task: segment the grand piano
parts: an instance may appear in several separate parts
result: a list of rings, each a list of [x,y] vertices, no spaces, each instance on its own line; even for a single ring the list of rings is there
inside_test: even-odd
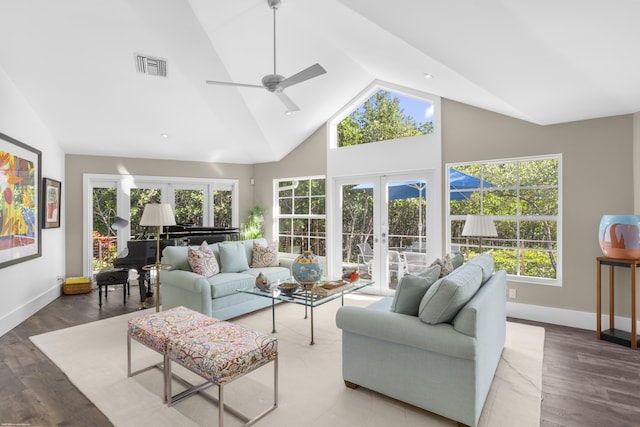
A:
[[[139,275],[138,281],[140,289],[141,307],[145,307],[146,298],[154,296],[150,281],[149,272],[142,268],[147,265],[156,263],[156,250],[157,240],[146,235],[139,239],[127,241],[127,249],[121,252],[113,262],[114,268],[127,269],[135,269]],[[186,225],[164,226],[160,239],[160,254],[165,246],[199,246],[202,242],[213,243],[229,240],[237,240],[239,235],[238,228],[202,227],[195,227]]]

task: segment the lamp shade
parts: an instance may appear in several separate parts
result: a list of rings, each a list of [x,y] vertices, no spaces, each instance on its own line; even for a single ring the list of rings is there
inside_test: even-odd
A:
[[[140,226],[163,226],[174,225],[176,224],[174,214],[170,204],[146,204],[140,222]]]
[[[485,237],[497,237],[497,231],[491,216],[479,215],[467,215],[465,224],[462,232],[462,236]]]

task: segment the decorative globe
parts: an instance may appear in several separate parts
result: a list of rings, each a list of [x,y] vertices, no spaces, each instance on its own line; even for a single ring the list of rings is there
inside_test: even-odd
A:
[[[291,268],[294,279],[299,283],[305,286],[313,285],[321,279],[323,268],[322,264],[319,258],[310,251],[305,251],[295,259]]]
[[[601,220],[599,228],[599,241],[601,249],[604,255],[608,257],[622,259],[640,259],[640,215],[604,215]]]

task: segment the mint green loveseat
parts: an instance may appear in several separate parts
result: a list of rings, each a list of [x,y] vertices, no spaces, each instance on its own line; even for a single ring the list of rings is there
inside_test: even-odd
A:
[[[506,274],[503,270],[493,273],[494,263],[490,255],[480,255],[433,284],[422,299],[418,316],[390,311],[394,297],[386,297],[367,307],[344,306],[339,309],[336,316],[336,324],[342,331],[342,354],[343,378],[348,387],[361,386],[470,426],[476,427],[505,343],[506,319]],[[459,310],[451,301],[465,297],[465,293],[472,296]],[[442,316],[452,318],[447,321],[432,323]],[[430,306],[424,303],[428,295]]]
[[[238,289],[255,287],[255,280],[259,273],[263,273],[270,281],[283,280],[290,277],[291,260],[280,260],[279,266],[258,268],[238,269],[235,265],[251,266],[253,251],[253,240],[236,242],[222,242],[209,245],[223,271],[208,278],[193,272],[188,260],[188,248],[180,246],[168,246],[163,250],[162,263],[169,265],[173,269],[161,272],[161,299],[163,309],[184,306],[196,311],[221,320],[227,320],[271,305],[271,299],[237,292]],[[220,245],[241,245],[238,255],[246,260],[226,258],[227,264],[220,257]],[[263,246],[267,245],[266,239],[256,239]],[[225,272],[231,264],[235,264],[232,272]]]

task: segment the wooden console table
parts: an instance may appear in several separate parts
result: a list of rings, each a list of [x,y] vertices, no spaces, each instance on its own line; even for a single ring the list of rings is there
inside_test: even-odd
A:
[[[638,338],[636,328],[636,270],[640,265],[640,259],[621,259],[606,257],[597,257],[597,338],[611,342],[631,347],[633,349],[637,349]],[[631,333],[615,329],[614,324],[614,266],[630,268],[631,272]],[[602,265],[609,265],[609,330],[602,331],[601,317],[602,313],[601,304],[601,275]]]

